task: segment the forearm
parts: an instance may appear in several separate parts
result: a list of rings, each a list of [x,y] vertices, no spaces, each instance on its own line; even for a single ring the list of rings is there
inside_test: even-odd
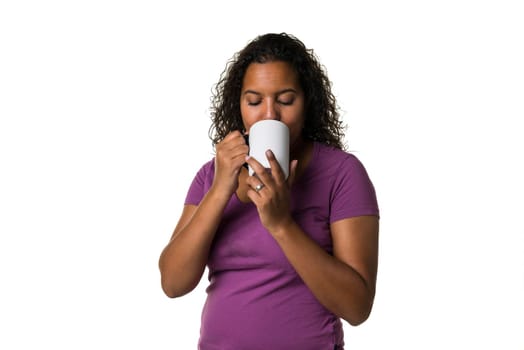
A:
[[[211,245],[217,228],[220,222],[223,211],[228,202],[229,198],[212,190],[210,190],[204,197],[194,213],[182,227],[175,231],[171,240],[163,251],[160,258],[159,265],[161,273],[161,281],[164,292],[171,297],[177,297],[185,294],[194,289],[199,282],[205,269],[207,262]]]
[[[279,231],[272,234],[289,261],[304,282],[322,305],[335,314],[355,326],[366,320],[370,313],[374,297],[374,287],[368,285],[363,277],[352,267],[329,254],[307,235],[302,230],[295,222],[291,222]]]

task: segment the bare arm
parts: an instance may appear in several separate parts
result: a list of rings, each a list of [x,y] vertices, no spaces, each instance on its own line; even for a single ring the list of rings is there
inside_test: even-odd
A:
[[[224,208],[228,201],[210,190],[198,206],[189,205],[185,206],[180,219],[169,242],[162,252],[159,262],[162,289],[168,297],[178,297],[188,293],[198,285],[206,266],[210,247]]]
[[[358,325],[367,319],[372,308],[375,292],[378,255],[378,218],[373,216],[362,216],[334,222],[331,227],[334,249],[334,256],[330,255],[300,229],[296,223],[292,222],[271,233],[278,243],[288,259],[302,279],[322,305],[351,324]]]
[[[207,262],[211,245],[216,231],[227,203],[238,186],[238,176],[248,150],[245,140],[240,132],[234,131],[229,134],[216,146],[215,169],[213,184],[198,206],[190,205],[185,206],[179,221],[169,242],[162,252],[159,261],[162,288],[167,296],[172,297],[182,296],[195,288],[199,282],[205,269]]]
[[[333,313],[356,326],[368,318],[374,300],[378,259],[378,216],[361,216],[337,221],[330,225],[333,244],[333,255],[329,254],[307,235],[292,218],[290,211],[289,189],[294,179],[296,168],[295,160],[290,167],[290,178],[286,181],[280,168],[273,155],[268,151],[268,159],[271,165],[271,174],[267,173],[258,161],[247,158],[248,163],[255,169],[257,177],[252,176],[247,179],[248,186],[255,188],[261,181],[265,186],[259,191],[249,190],[248,195],[256,205],[261,221],[277,242],[291,264],[320,303]]]

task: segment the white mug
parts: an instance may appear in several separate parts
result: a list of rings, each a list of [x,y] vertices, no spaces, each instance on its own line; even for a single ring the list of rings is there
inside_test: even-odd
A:
[[[286,124],[276,120],[262,120],[253,124],[249,131],[249,156],[254,158],[266,168],[269,169],[270,165],[267,159],[266,152],[267,150],[271,150],[283,171],[286,179],[289,175],[289,130]],[[253,175],[254,171],[249,166],[249,174]]]

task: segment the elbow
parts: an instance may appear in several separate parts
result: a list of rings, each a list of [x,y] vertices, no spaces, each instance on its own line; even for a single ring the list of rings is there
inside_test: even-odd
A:
[[[167,283],[166,281],[162,280],[162,289],[164,293],[168,297],[172,299],[180,297],[190,292],[190,290],[186,290],[182,288],[179,288],[171,283]]]
[[[174,288],[169,287],[165,285],[162,282],[162,289],[165,295],[170,298],[176,298],[182,296],[183,294],[178,291]]]
[[[366,321],[369,318],[370,312],[366,312],[368,313],[364,313],[357,315],[353,315],[345,317],[344,318],[351,326],[355,326],[355,327],[360,325]]]
[[[177,290],[162,276],[161,279],[161,287],[165,295],[170,298],[175,298],[180,296]]]
[[[177,298],[185,295],[192,291],[197,285],[193,283],[189,284],[176,283],[181,281],[176,281],[172,279],[168,280],[162,277],[161,282],[161,286],[164,293],[167,297],[172,298]]]
[[[182,276],[174,271],[170,271],[166,270],[164,266],[160,262],[160,282],[162,290],[167,297],[172,298],[177,298],[182,296],[190,292],[193,288],[188,288],[183,282]]]
[[[180,269],[168,269],[164,266],[160,265],[160,277],[161,287],[165,295],[170,298],[177,298],[189,293],[196,288],[199,282],[202,274],[194,273],[190,273],[186,271],[181,272]]]
[[[352,308],[352,309],[344,313],[344,314],[340,316],[352,326],[358,326],[365,322],[370,316],[373,305],[373,299],[362,302],[360,306],[356,308]]]
[[[161,265],[160,268],[160,278],[161,286],[162,290],[167,297],[172,298],[176,298],[182,295],[180,291],[176,288],[176,284],[173,278],[168,278],[168,274],[164,271],[163,270]]]

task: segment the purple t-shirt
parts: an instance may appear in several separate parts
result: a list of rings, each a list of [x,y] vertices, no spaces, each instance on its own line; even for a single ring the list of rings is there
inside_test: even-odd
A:
[[[344,342],[341,320],[321,305],[302,281],[276,242],[260,222],[254,203],[242,203],[234,193],[227,205],[213,243],[208,262],[210,284],[207,289],[207,299],[203,310],[199,346],[203,350],[238,350],[242,349],[281,350],[297,349],[306,350],[325,350],[342,349]],[[347,218],[364,215],[379,215],[378,207],[374,188],[361,162],[353,155],[319,143],[314,143],[313,156],[303,175],[295,182],[291,190],[292,202],[292,215],[301,228],[329,253],[333,251],[330,230],[330,223]],[[212,184],[214,173],[214,161],[210,160],[200,169],[193,181],[187,195],[186,204],[198,205]]]

